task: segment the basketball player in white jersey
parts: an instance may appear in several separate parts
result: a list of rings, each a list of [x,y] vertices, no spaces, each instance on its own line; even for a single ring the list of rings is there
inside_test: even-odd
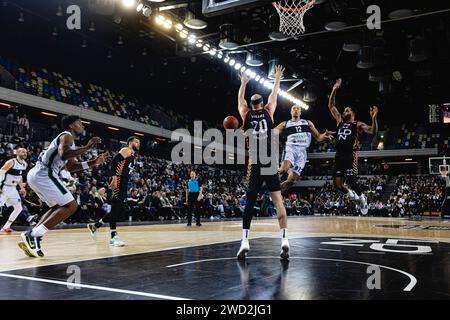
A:
[[[285,154],[279,170],[280,174],[283,174],[289,172],[287,180],[281,184],[281,192],[284,196],[288,189],[292,187],[299,178],[305,166],[307,158],[307,153],[306,149],[310,146],[311,142],[313,136],[319,142],[332,139],[335,132],[332,132],[327,130],[322,134],[318,131],[313,123],[309,120],[301,119],[301,107],[297,105],[291,106],[291,120],[285,121],[281,123],[275,128],[278,133],[285,131],[287,135],[287,140],[285,148]]]
[[[110,156],[107,152],[100,155],[94,160],[82,162],[77,162],[76,158],[86,153],[100,143],[101,139],[97,137],[90,139],[86,146],[76,148],[74,142],[84,130],[84,127],[79,116],[69,115],[71,116],[64,116],[61,123],[64,131],[58,135],[40,155],[35,167],[30,170],[27,176],[27,182],[33,190],[51,209],[43,215],[40,221],[32,230],[21,234],[21,240],[18,245],[29,257],[42,257],[44,255],[40,247],[40,241],[42,237],[47,231],[66,219],[76,212],[78,206],[72,195],[62,182],[59,175],[62,169],[72,172],[82,171],[104,163],[109,160]]]
[[[11,233],[12,231],[11,226],[23,209],[20,196],[17,189],[18,185],[20,187],[20,191],[23,195],[25,192],[22,178],[28,166],[26,161],[27,155],[27,150],[24,148],[18,148],[16,151],[16,158],[6,161],[2,168],[0,170],[0,207],[6,204],[8,206],[12,206],[14,209],[10,215],[8,220],[2,228],[1,232]]]

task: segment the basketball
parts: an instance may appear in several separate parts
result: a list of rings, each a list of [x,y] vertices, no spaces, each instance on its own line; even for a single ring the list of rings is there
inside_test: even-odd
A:
[[[237,129],[239,125],[239,122],[237,118],[233,116],[228,116],[224,119],[223,123],[223,127],[226,129]]]

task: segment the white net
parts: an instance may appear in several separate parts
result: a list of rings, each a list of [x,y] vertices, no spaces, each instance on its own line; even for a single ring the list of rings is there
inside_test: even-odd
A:
[[[276,1],[272,3],[276,9],[280,17],[280,32],[284,33],[285,35],[294,36],[302,34],[306,31],[303,22],[303,18],[305,13],[314,6],[315,0],[282,0],[280,1]]]

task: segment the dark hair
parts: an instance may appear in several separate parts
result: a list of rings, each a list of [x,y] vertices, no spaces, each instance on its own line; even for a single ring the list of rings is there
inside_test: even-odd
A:
[[[139,140],[140,140],[140,138],[136,136],[130,136],[127,140],[127,145],[131,142],[136,139]]]
[[[70,125],[74,123],[76,121],[81,119],[78,116],[74,115],[65,115],[61,120],[61,126],[63,130],[68,130]]]

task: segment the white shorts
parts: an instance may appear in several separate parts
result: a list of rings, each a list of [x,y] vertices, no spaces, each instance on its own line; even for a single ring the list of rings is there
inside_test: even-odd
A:
[[[70,191],[67,189],[59,177],[56,177],[54,173],[47,168],[38,164],[30,170],[27,176],[27,182],[29,185],[42,201],[46,202],[49,207],[53,207],[57,205],[63,206],[75,200]]]
[[[292,166],[289,170],[291,173],[291,171],[295,173],[300,176],[305,166],[307,158],[307,153],[305,148],[286,145],[285,153],[283,159],[284,160],[289,160]]]
[[[0,207],[1,207],[6,204],[6,206],[14,206],[18,204],[22,205],[21,204],[21,199],[19,194],[15,186],[3,186],[3,187],[0,194]]]

